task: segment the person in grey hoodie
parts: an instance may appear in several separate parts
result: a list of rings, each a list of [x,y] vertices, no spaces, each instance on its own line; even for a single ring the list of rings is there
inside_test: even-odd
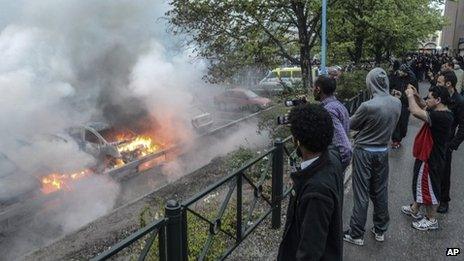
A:
[[[389,168],[388,155],[388,143],[398,121],[401,113],[401,102],[399,98],[390,95],[388,75],[382,68],[375,68],[368,73],[366,80],[366,84],[372,93],[373,98],[361,104],[355,113],[350,119],[350,128],[358,132],[354,138],[353,165],[352,183],[354,198],[354,202],[353,211],[350,222],[350,228],[344,232],[343,240],[358,245],[364,245],[364,236],[367,213],[370,198],[374,205],[373,221],[374,225],[372,231],[377,241],[384,241],[384,234],[387,230],[389,221],[388,204],[388,193],[387,189]]]

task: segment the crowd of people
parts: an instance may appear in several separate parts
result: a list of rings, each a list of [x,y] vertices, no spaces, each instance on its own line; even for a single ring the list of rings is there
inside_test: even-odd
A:
[[[407,132],[410,114],[422,122],[422,126],[415,136],[412,155],[415,161],[411,168],[411,203],[401,207],[401,211],[412,218],[411,225],[414,229],[424,231],[438,229],[439,213],[445,213],[449,210],[451,163],[453,151],[457,150],[464,139],[464,100],[463,96],[464,57],[451,57],[444,55],[421,55],[417,54],[392,62],[388,74],[383,68],[374,68],[367,74],[366,83],[372,95],[371,99],[361,104],[351,118],[347,110],[334,95],[337,81],[326,76],[320,76],[316,81],[312,90],[314,96],[321,104],[307,104],[294,107],[289,114],[290,128],[297,151],[302,161],[299,167],[290,176],[293,183],[282,242],[279,249],[278,260],[343,260],[343,241],[360,246],[364,245],[364,238],[369,202],[373,203],[373,226],[370,230],[377,241],[383,242],[390,222],[388,205],[389,149],[398,149]],[[352,168],[353,207],[348,229],[343,229],[342,214],[344,193],[343,182],[345,173],[351,163]],[[430,81],[428,92],[421,95],[418,90],[420,81]],[[353,144],[349,140],[351,130],[355,132]]]

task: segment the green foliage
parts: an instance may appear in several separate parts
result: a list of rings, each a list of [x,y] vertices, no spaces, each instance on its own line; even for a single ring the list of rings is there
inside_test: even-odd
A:
[[[226,164],[226,169],[230,170],[231,171],[236,170],[238,169],[248,161],[253,158],[257,155],[255,152],[250,149],[242,147],[241,146],[238,150],[231,152],[227,155]]]
[[[361,0],[357,1],[345,0],[339,0],[337,4],[329,9],[329,56],[337,62],[348,57],[340,54],[346,52],[351,60],[357,62],[364,57],[375,57],[378,62],[387,55],[395,53],[400,54],[406,51],[416,50],[420,41],[441,28],[444,22],[436,5],[431,4],[432,0],[411,0],[407,1],[387,0]]]
[[[187,216],[188,232],[188,251],[189,260],[194,260],[198,258],[202,252],[209,236],[209,232],[210,228],[208,223],[189,212]],[[234,243],[231,238],[226,235],[222,232],[218,232],[217,234],[212,236],[212,244],[206,256],[206,260],[218,260],[229,247]],[[221,220],[221,229],[233,235],[235,234],[236,224],[236,204],[235,200],[231,200]],[[207,206],[209,207],[199,211],[202,215],[212,222],[216,217],[218,205],[214,207],[210,206]],[[217,202],[212,204],[218,204]]]
[[[358,94],[360,90],[366,89],[366,77],[368,72],[365,70],[354,70],[353,72],[343,73],[338,80],[337,83],[336,95],[338,99],[343,100],[351,98]]]
[[[222,81],[229,78],[242,68],[249,65],[255,65],[273,68],[288,60],[294,64],[298,64],[302,67],[303,85],[307,82],[310,54],[311,49],[314,45],[320,29],[320,14],[321,10],[319,1],[264,0],[239,0],[235,1],[217,0],[190,1],[178,0],[171,0],[169,3],[172,9],[166,13],[174,33],[187,35],[190,39],[189,43],[194,43],[195,49],[199,56],[208,59],[210,64],[208,79],[212,81]],[[338,0],[330,0],[329,4],[333,2]]]

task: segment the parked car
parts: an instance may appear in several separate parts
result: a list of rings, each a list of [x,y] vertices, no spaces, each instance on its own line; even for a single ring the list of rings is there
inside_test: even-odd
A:
[[[222,111],[223,110],[248,109],[254,111],[268,107],[272,101],[270,99],[259,96],[251,90],[236,88],[234,89],[226,90],[226,91],[214,97],[214,101],[215,105],[219,107]]]
[[[211,114],[203,110],[200,106],[196,105],[194,105],[189,108],[190,120],[191,124],[195,130],[199,133],[204,133],[208,131],[212,128],[214,122]]]

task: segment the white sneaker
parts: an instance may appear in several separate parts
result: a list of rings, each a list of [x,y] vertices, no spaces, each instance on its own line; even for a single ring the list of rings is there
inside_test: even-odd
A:
[[[412,227],[419,230],[423,231],[432,230],[438,229],[438,223],[437,219],[431,220],[426,217],[424,217],[424,218],[418,221],[416,221],[412,222]]]
[[[361,236],[361,238],[353,238],[349,233],[349,231],[345,231],[343,236],[343,240],[350,243],[361,246],[365,245],[364,244],[364,240]]]
[[[374,234],[376,241],[381,242],[383,242],[385,239],[385,233],[376,233],[374,226],[371,230],[372,233]]]
[[[408,206],[402,206],[401,211],[405,214],[414,218],[415,219],[422,219],[423,217],[423,216],[419,211],[416,213],[414,213],[411,207],[411,205],[406,205]]]

